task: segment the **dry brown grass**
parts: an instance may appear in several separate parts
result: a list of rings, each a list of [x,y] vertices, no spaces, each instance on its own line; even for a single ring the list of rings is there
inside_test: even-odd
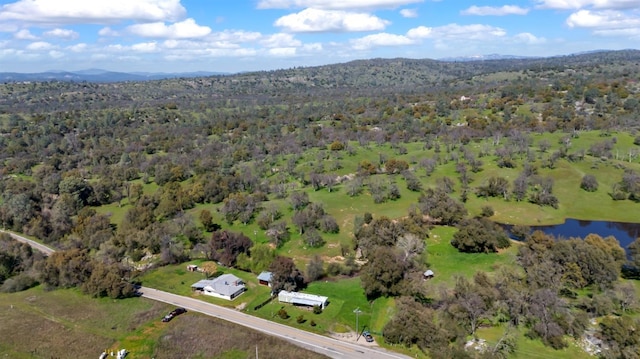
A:
[[[253,331],[230,323],[198,314],[188,314],[175,319],[158,341],[154,355],[155,359],[170,358],[254,358],[257,345],[260,358],[296,359],[303,358],[326,358],[326,357],[294,346],[282,340]]]
[[[320,355],[306,351],[284,341],[222,321],[199,314],[189,313],[180,316],[168,323],[161,323],[160,319],[174,307],[141,298],[133,298],[125,300],[93,299],[74,290],[61,290],[46,292],[39,287],[24,292],[0,295],[0,358],[20,359],[25,358],[74,358],[97,358],[103,350],[125,348],[131,351],[127,359],[146,358],[191,358],[195,359],[214,358],[254,358],[256,344],[262,358],[324,358]]]

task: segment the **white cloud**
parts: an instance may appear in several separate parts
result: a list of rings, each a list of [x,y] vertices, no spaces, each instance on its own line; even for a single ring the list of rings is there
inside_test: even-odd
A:
[[[284,16],[276,20],[274,25],[290,32],[349,32],[383,30],[390,22],[369,14],[349,12],[334,10],[306,9],[301,12]]]
[[[407,33],[408,38],[416,39],[429,38],[433,32],[433,28],[430,27],[420,26],[419,27],[410,29]]]
[[[60,59],[58,58],[64,57],[64,53],[60,51],[54,50],[49,51],[49,56],[55,59]]]
[[[26,29],[21,29],[23,30],[20,30],[13,35],[15,39],[22,40],[36,40],[39,38],[38,37],[30,33],[30,31]]]
[[[109,52],[121,52],[126,50],[126,47],[120,44],[113,44],[105,47],[104,49]]]
[[[298,47],[302,45],[301,41],[297,40],[291,34],[280,33],[271,35],[264,38],[261,43],[264,47],[271,48],[285,48]]]
[[[483,6],[480,7],[475,5],[461,11],[461,15],[493,16],[518,15],[526,15],[529,11],[529,9],[518,7],[520,6],[509,5],[505,5],[501,7],[497,7]]]
[[[529,45],[534,45],[543,44],[547,42],[547,40],[543,37],[536,37],[536,36],[532,34],[527,32],[528,33],[520,33],[513,36],[513,40],[517,43],[523,43]]]
[[[259,40],[262,36],[262,34],[258,32],[242,31],[232,31],[226,30],[225,31],[213,33],[207,38],[211,41],[227,41],[239,43],[248,42]]]
[[[596,9],[629,9],[640,8],[640,3],[636,0],[538,0],[537,3],[539,8],[559,9],[571,10],[569,9],[580,9],[588,7]]]
[[[97,61],[103,60],[108,58],[109,57],[105,54],[101,53],[91,54],[91,59]]]
[[[201,50],[204,48],[235,49],[240,48],[240,45],[238,44],[226,41],[202,41],[180,40],[170,39],[163,42],[162,45],[163,48],[169,50]]]
[[[17,50],[10,48],[6,48],[8,49],[0,49],[0,58],[7,57],[11,58],[15,58],[17,54]]]
[[[634,31],[635,30],[640,29],[640,18],[630,16],[620,11],[608,10],[600,11],[581,10],[572,14],[571,14],[567,20],[567,25],[570,27],[578,27],[595,29],[599,31],[610,30],[621,30],[625,29]]]
[[[618,29],[608,29],[594,30],[593,32],[595,35],[611,37],[625,37],[635,39],[640,37],[640,27],[636,28]]]
[[[401,16],[405,17],[406,18],[414,18],[418,17],[418,14],[417,9],[401,9],[400,12]]]
[[[26,46],[26,49],[30,50],[39,51],[46,50],[50,50],[55,48],[55,46],[47,42],[39,41],[30,44]]]
[[[443,40],[444,39],[455,40],[453,39],[466,40],[482,40],[493,39],[503,37],[506,35],[506,31],[502,28],[479,24],[463,25],[459,25],[454,23],[438,27],[426,27],[422,26],[411,29],[407,32],[407,37],[414,39],[426,39],[426,38]]]
[[[410,4],[423,2],[423,0],[260,0],[258,3],[258,9],[278,9],[301,8],[312,8],[330,10],[363,9],[368,9],[368,10],[384,8],[395,8]]]
[[[149,21],[176,21],[182,19],[186,14],[185,8],[180,4],[180,0],[111,0],[107,1],[69,0],[20,0],[14,3],[3,5],[0,9],[0,21],[14,21],[23,23],[40,24],[107,24],[120,22],[124,20]]]
[[[184,50],[168,53],[164,58],[171,61],[186,61],[195,59],[210,58],[218,58],[222,57],[229,58],[239,58],[254,57],[258,55],[258,53],[255,49],[247,48],[229,49],[207,48],[197,48],[199,49]]]
[[[77,39],[80,35],[78,33],[72,30],[56,28],[56,29],[51,30],[44,33],[44,36],[50,37],[54,37],[69,40]]]
[[[304,44],[302,47],[305,52],[312,53],[316,53],[322,51],[324,48],[322,44],[320,43],[306,43],[308,44]]]
[[[119,32],[118,32],[114,30],[109,27],[106,27],[99,30],[98,33],[101,36],[119,36]]]
[[[297,54],[296,49],[295,47],[281,47],[279,48],[271,48],[268,50],[268,54],[272,56],[281,57],[292,57],[296,55]]]
[[[166,25],[161,22],[131,25],[126,28],[128,32],[142,37],[159,38],[169,38],[178,39],[203,37],[211,33],[211,29],[209,27],[196,24],[195,20],[190,18],[183,21],[174,23],[170,25]]]
[[[19,24],[11,24],[7,22],[4,22],[0,21],[0,32],[15,32],[19,30],[20,28],[21,27],[17,25]]]
[[[79,53],[81,52],[85,52],[88,48],[88,45],[85,43],[77,43],[79,44],[72,45],[67,47],[68,50]]]
[[[396,46],[409,45],[414,43],[414,41],[408,37],[402,35],[398,35],[386,33],[379,33],[370,35],[360,38],[351,40],[351,44],[354,49],[359,50],[365,50],[377,47],[388,46]]]
[[[147,42],[143,43],[140,43],[132,45],[131,48],[132,50],[137,52],[146,53],[157,52],[159,49],[156,42]]]

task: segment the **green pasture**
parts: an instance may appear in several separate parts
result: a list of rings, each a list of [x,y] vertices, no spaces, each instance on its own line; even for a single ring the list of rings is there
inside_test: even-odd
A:
[[[490,273],[494,272],[502,267],[517,268],[515,261],[519,244],[516,242],[512,242],[512,246],[498,253],[462,253],[457,251],[450,243],[456,229],[451,227],[435,226],[430,232],[426,247],[427,255],[427,262],[430,269],[434,271],[435,277],[427,281],[426,285],[435,287],[441,283],[445,283],[451,285],[455,283],[455,276],[464,276],[470,278],[478,271],[482,271]]]
[[[568,344],[566,348],[558,350],[543,345],[540,340],[534,340],[530,339],[525,336],[525,329],[519,329],[516,333],[517,343],[515,353],[509,356],[509,358],[518,359],[544,359],[548,358],[561,359],[569,359],[594,358],[579,348],[574,339],[569,337],[565,338]],[[504,326],[497,326],[495,327],[482,327],[478,329],[477,334],[480,339],[485,339],[488,345],[495,345],[502,336],[505,330]]]
[[[331,332],[340,334],[355,332],[356,318],[355,310],[359,308],[358,321],[359,331],[366,327],[375,334],[381,333],[383,327],[393,313],[395,306],[394,298],[379,298],[373,301],[368,301],[361,286],[359,278],[347,278],[343,279],[312,282],[303,292],[325,296],[329,297],[329,304],[321,314],[314,314],[311,310],[277,302],[277,298],[255,312],[252,307],[247,309],[247,313],[252,314],[305,330],[315,331],[321,333]],[[282,319],[276,313],[281,309],[285,309],[291,318]],[[303,323],[297,323],[296,318],[301,314],[307,320]],[[310,325],[311,320],[315,322],[315,326]]]

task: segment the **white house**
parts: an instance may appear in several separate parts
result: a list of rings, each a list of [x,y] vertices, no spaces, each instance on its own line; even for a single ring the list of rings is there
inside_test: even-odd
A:
[[[244,292],[246,289],[244,282],[239,278],[232,274],[224,274],[212,280],[201,280],[195,283],[191,286],[193,291],[199,291],[206,295],[212,296],[229,300],[232,300]]]
[[[290,292],[283,290],[279,292],[278,297],[279,302],[286,303],[303,306],[320,306],[323,310],[328,304],[328,297],[305,293],[295,292]]]

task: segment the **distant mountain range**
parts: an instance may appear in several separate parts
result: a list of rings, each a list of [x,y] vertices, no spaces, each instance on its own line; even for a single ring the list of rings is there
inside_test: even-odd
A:
[[[12,82],[35,81],[54,81],[87,82],[103,83],[114,82],[124,82],[129,81],[133,82],[177,78],[189,78],[213,76],[226,75],[238,75],[242,73],[208,72],[203,71],[179,73],[143,72],[116,72],[99,69],[87,69],[79,71],[70,71],[54,70],[38,73],[26,73],[0,72],[0,83]],[[535,61],[549,59],[593,55],[604,53],[613,52],[606,50],[595,50],[563,56],[541,57],[493,54],[442,58],[435,60],[423,59],[425,60],[439,62],[478,62],[494,60],[516,61],[521,60],[526,60]],[[352,64],[357,63],[381,60],[382,59],[375,59],[373,60],[356,60],[351,62]],[[621,52],[633,52],[637,50],[621,50]]]
[[[108,71],[100,69],[87,69],[78,71],[63,71],[53,70],[45,72],[35,73],[0,72],[0,83],[11,82],[34,81],[48,81],[99,82],[145,81],[172,78],[187,78],[202,77],[218,75],[229,75],[229,73],[215,72],[205,72],[165,73],[137,72],[128,73]]]
[[[440,61],[454,62],[475,61],[498,60],[528,59],[532,59],[541,58],[543,57],[525,56],[510,55],[494,54],[489,54],[485,55],[479,55],[467,56],[455,57],[439,58]]]

